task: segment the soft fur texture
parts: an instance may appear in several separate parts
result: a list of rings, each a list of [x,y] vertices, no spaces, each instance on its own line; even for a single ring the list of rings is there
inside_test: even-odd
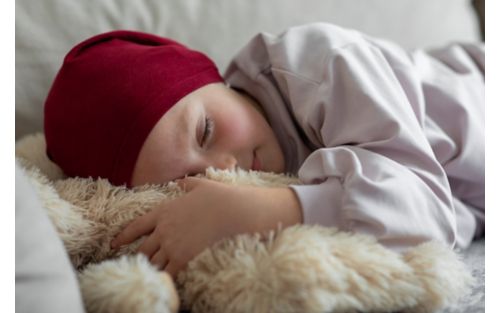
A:
[[[179,274],[177,288],[184,307],[196,312],[373,312],[432,312],[453,304],[467,292],[472,282],[471,276],[456,253],[436,242],[425,243],[400,254],[391,251],[378,244],[374,238],[363,235],[341,232],[333,228],[300,225],[273,232],[264,238],[256,235],[242,235],[223,240],[204,251],[188,264],[187,270]],[[142,256],[133,255],[141,240],[116,251],[110,250],[110,240],[129,222],[162,201],[180,196],[182,192],[176,184],[154,185],[130,189],[114,186],[104,179],[66,178],[60,169],[45,157],[45,142],[42,134],[22,138],[16,145],[16,156],[34,185],[64,243],[74,265],[80,272],[79,279],[84,300],[89,312],[176,312],[180,303],[171,278],[166,273],[158,271]],[[271,187],[297,183],[296,178],[266,173],[237,171],[236,172],[208,170],[205,174],[209,178],[233,184],[250,184]]]

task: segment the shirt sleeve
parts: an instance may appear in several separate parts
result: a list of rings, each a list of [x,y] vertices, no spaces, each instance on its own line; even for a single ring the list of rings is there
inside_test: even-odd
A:
[[[289,104],[298,124],[310,142],[313,151],[301,166],[298,174],[304,185],[292,186],[301,204],[305,223],[333,226],[343,230],[374,235],[383,244],[398,251],[431,239],[454,246],[456,236],[456,221],[450,188],[444,170],[436,159],[422,129],[424,121],[425,107],[418,77],[413,71],[410,58],[401,50],[365,39],[358,33],[344,31],[332,26],[316,25],[311,31],[318,42],[323,42],[321,49],[315,52],[309,49],[307,54],[294,44],[303,44],[294,36],[303,35],[304,29],[293,30],[281,37],[282,44],[273,46],[277,54],[280,46],[292,53],[286,57],[290,64],[280,66],[276,73],[283,92],[289,95]],[[322,73],[303,76],[295,62],[304,65],[315,60]],[[307,78],[308,84],[302,83]]]

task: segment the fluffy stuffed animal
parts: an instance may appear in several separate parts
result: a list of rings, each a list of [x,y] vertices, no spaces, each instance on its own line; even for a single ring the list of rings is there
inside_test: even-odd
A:
[[[158,271],[142,255],[133,255],[141,240],[115,251],[109,248],[110,241],[130,221],[151,209],[160,202],[177,197],[183,193],[175,183],[139,187],[131,189],[111,185],[104,179],[66,178],[60,169],[45,157],[45,142],[42,134],[26,137],[16,144],[16,158],[34,185],[50,217],[63,241],[74,266],[78,269],[81,290],[88,312],[176,312],[179,307],[179,296],[183,307],[198,312],[362,312],[433,312],[454,303],[467,292],[472,282],[471,276],[455,252],[435,242],[424,243],[399,255],[378,244],[374,238],[363,235],[341,232],[333,228],[300,225],[273,232],[264,238],[257,235],[241,235],[221,241],[204,251],[188,264],[187,269],[179,274],[175,285],[167,273]],[[208,178],[233,184],[249,184],[273,187],[297,182],[296,178],[266,173],[237,171],[236,172],[208,170],[205,174]]]

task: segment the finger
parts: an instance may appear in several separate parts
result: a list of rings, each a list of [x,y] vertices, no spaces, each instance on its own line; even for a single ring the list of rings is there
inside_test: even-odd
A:
[[[165,253],[160,249],[155,253],[150,262],[154,265],[156,265],[159,270],[163,269],[166,267],[168,259]]]
[[[150,259],[156,252],[160,250],[160,245],[159,241],[155,235],[154,237],[154,232],[152,235],[147,237],[136,252],[141,253],[145,255]]]
[[[128,225],[112,240],[111,245],[112,248],[116,248],[122,245],[131,243],[141,236],[149,234],[153,231],[157,221],[156,216],[156,210],[149,212],[144,215],[139,217],[134,220]]]
[[[174,264],[176,263],[172,262],[168,262],[164,269],[167,272],[175,279],[179,271],[180,271],[180,267]]]

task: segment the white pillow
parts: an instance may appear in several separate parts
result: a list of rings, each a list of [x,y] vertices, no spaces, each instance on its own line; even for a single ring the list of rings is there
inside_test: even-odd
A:
[[[16,312],[23,313],[37,312],[42,313],[62,312],[73,313],[81,313],[85,312],[76,275],[74,271],[62,242],[49,218],[42,207],[37,195],[25,174],[16,163],[16,214],[15,229],[16,233],[15,266],[16,295],[15,300]]]
[[[261,31],[277,33],[290,26],[317,21],[329,22],[363,31],[371,35],[383,37],[397,42],[407,48],[424,47],[438,45],[454,40],[469,41],[480,40],[475,17],[469,0],[264,0],[241,0],[147,0],[139,1],[117,0],[92,0],[78,1],[56,0],[16,0],[16,139],[26,134],[42,130],[43,120],[43,104],[51,84],[64,56],[73,45],[97,33],[117,29],[130,29],[150,32],[176,39],[196,49],[203,51],[213,58],[222,72],[231,58],[252,36]]]

